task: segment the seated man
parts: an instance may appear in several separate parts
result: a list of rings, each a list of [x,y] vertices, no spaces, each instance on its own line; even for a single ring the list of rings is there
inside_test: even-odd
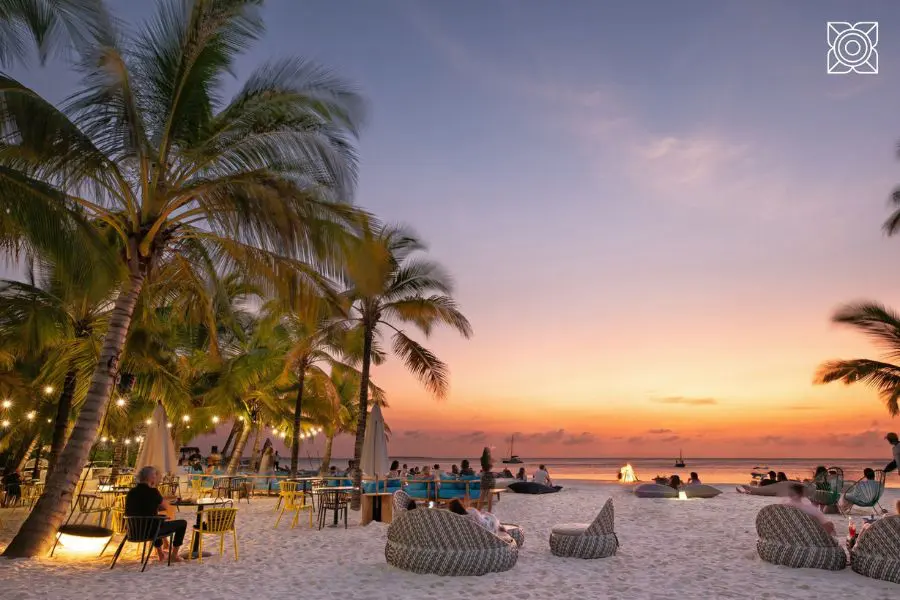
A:
[[[125,516],[144,517],[159,516],[160,512],[168,513],[173,509],[156,488],[159,480],[159,472],[155,467],[146,466],[139,471],[136,477],[136,485],[127,494],[125,504]],[[188,524],[185,520],[167,520],[160,525],[159,536],[175,533],[172,546],[169,550],[172,562],[180,562],[179,549],[183,542]],[[167,557],[162,547],[163,539],[158,539],[154,544],[160,561],[165,560]]]
[[[536,472],[534,473],[533,480],[536,483],[547,486],[552,487],[552,481],[548,472],[545,465],[541,464]]]
[[[783,504],[794,507],[811,516],[819,522],[829,534],[835,535],[835,524],[830,520],[810,502],[805,497],[805,488],[803,484],[798,483],[790,486],[788,492],[788,498]]]

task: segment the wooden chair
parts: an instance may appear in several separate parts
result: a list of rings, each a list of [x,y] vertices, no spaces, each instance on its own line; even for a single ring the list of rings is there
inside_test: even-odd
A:
[[[192,530],[191,543],[191,548],[199,535],[198,546],[198,558],[202,564],[203,540],[203,535],[219,535],[220,554],[224,555],[224,542],[226,534],[231,533],[233,538],[234,559],[238,561],[238,542],[236,532],[236,520],[237,508],[212,508],[204,511],[203,521],[199,528],[195,525]]]

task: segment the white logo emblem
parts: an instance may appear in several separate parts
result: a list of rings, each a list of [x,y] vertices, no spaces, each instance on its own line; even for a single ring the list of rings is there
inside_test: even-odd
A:
[[[852,24],[848,22],[827,22],[827,39],[829,47],[827,55],[827,74],[845,74],[849,73],[868,74],[878,74],[878,22],[859,22]]]

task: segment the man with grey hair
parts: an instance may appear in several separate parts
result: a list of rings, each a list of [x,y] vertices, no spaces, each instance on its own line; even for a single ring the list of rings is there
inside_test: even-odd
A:
[[[134,517],[152,517],[159,516],[161,512],[167,512],[170,507],[168,503],[156,488],[159,480],[159,472],[154,466],[144,466],[138,473],[136,477],[137,484],[127,493],[125,504],[125,516]],[[172,520],[163,522],[160,526],[159,535],[162,536],[174,533],[173,545],[169,550],[172,562],[178,562],[182,560],[178,553],[185,536],[187,525],[186,520]],[[155,543],[157,554],[160,561],[166,560],[167,556],[162,546],[163,540],[159,538]]]

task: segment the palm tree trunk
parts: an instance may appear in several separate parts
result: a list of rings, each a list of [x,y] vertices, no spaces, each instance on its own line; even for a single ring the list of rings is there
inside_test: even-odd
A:
[[[351,510],[360,510],[362,474],[360,467],[368,412],[368,391],[370,375],[371,351],[374,331],[372,327],[366,325],[364,336],[364,342],[360,383],[359,404],[359,410],[354,451],[354,464],[353,479],[354,489],[351,501]]]
[[[40,480],[40,462],[42,445],[40,442],[40,434],[38,434],[35,439],[36,448],[35,449],[35,456],[34,463],[31,476],[33,480]]]
[[[57,407],[55,423],[51,441],[51,446],[48,461],[47,478],[49,479],[64,445],[68,431],[69,415],[77,381],[77,373],[74,369],[70,369],[67,373]]]
[[[241,461],[243,453],[249,439],[252,427],[248,424],[245,424],[241,429],[240,434],[236,442],[226,470],[226,475],[232,475],[236,473]]]
[[[230,457],[228,451],[231,446],[232,442],[235,441],[235,437],[237,433],[241,427],[241,421],[235,419],[228,437],[224,445],[221,453],[224,461]]]
[[[251,458],[251,468],[253,472],[258,472],[259,468],[259,456],[260,450],[259,445],[262,426],[258,423],[254,423],[254,427],[256,432],[252,449]]]
[[[293,424],[293,434],[291,450],[291,476],[296,478],[299,461],[300,434],[301,422],[301,414],[306,366],[305,362],[301,361],[298,367],[298,374],[299,386],[296,397]]]
[[[108,329],[103,341],[99,359],[94,371],[89,388],[72,433],[58,459],[53,474],[46,482],[45,490],[33,509],[3,553],[4,557],[34,557],[46,553],[53,541],[57,530],[66,517],[76,487],[89,456],[107,409],[118,372],[120,356],[124,347],[137,301],[145,279],[144,270],[139,266],[132,266],[129,288],[121,291],[115,302],[110,318]],[[132,252],[137,253],[136,244],[132,244]]]
[[[111,475],[114,479],[118,474],[124,463],[125,447],[123,439],[119,439],[114,443],[111,465]]]
[[[28,433],[23,440],[19,450],[13,460],[13,464],[16,471],[21,471],[24,467],[26,462],[36,446],[38,438],[37,431]]]
[[[320,476],[324,476],[328,474],[332,452],[334,438],[334,434],[327,434],[320,467],[319,474]]]

